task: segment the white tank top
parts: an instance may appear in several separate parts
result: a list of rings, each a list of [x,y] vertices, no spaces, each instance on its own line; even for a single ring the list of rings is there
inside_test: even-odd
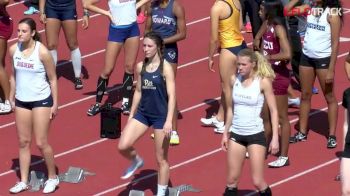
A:
[[[135,22],[136,22],[137,15],[136,14],[136,0],[109,0],[108,2],[109,8],[114,20],[112,26],[116,26],[117,27],[123,25],[129,25]]]
[[[317,17],[313,15],[312,14],[307,16],[307,22],[306,35],[305,33],[303,52],[304,54],[311,58],[323,58],[331,56],[331,30],[330,25],[327,20],[327,19],[329,12],[329,8],[327,7],[321,16]]]
[[[252,135],[264,131],[263,122],[262,118],[260,116],[262,108],[264,101],[264,96],[261,92],[260,83],[260,78],[256,77],[251,84],[247,87],[242,86],[241,79],[243,78],[239,75],[238,75],[234,84],[232,93],[233,97],[233,114],[232,125],[230,131],[240,135]]]
[[[25,102],[30,102],[42,100],[48,97],[51,93],[50,85],[47,79],[45,68],[39,56],[39,50],[41,43],[37,41],[35,43],[35,47],[31,55],[27,58],[23,56],[20,50],[21,44],[18,42],[16,50],[13,56],[13,60],[15,72],[16,84],[16,88],[15,97],[19,100]]]

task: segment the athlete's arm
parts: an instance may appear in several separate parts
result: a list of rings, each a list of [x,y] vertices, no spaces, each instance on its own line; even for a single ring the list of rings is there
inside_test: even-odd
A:
[[[229,129],[230,128],[232,124],[233,112],[233,107],[232,102],[233,98],[232,97],[232,93],[228,93],[230,94],[227,96],[225,96],[226,112],[226,120],[225,127],[221,143],[221,146],[224,151],[226,151],[228,147]],[[233,85],[236,79],[236,76],[234,75],[231,76],[230,89],[234,88],[233,87]]]
[[[10,100],[12,110],[14,110],[15,106],[15,88],[16,84],[15,77],[15,71],[14,67],[13,56],[15,52],[17,45],[17,43],[16,43],[9,48],[10,60],[12,67],[12,72],[10,74],[10,87],[9,102]]]
[[[40,22],[42,23],[46,23],[46,17],[45,10],[46,0],[39,0],[39,6]]]
[[[53,97],[53,105],[51,111],[50,118],[52,119],[57,114],[58,104],[58,90],[57,83],[56,68],[53,58],[51,54],[46,47],[42,44],[41,43],[39,50],[39,57],[43,64],[45,68],[46,74],[48,78],[51,89],[52,99]]]
[[[152,11],[151,4],[146,4],[147,17],[145,25],[145,30],[144,32],[145,34],[151,31],[152,21]]]
[[[182,5],[176,0],[174,0],[173,12],[174,14],[177,18],[177,30],[176,34],[164,39],[164,44],[172,43],[176,43],[178,41],[182,40],[186,38],[186,26],[185,15],[185,11]]]
[[[218,47],[218,42],[219,42],[218,38],[219,34],[218,29],[220,17],[221,7],[219,4],[221,2],[215,2],[215,3],[211,9],[210,19],[211,25],[211,30],[209,48],[208,57],[209,63],[208,61],[209,70],[213,72],[215,72],[215,70],[213,68],[214,64],[213,59],[215,53]]]
[[[173,69],[171,65],[165,60],[164,59],[163,70],[163,74],[165,78],[166,82],[166,87],[168,98],[168,109],[166,119],[163,130],[166,134],[169,137],[172,130],[172,121],[175,108],[176,93],[175,92],[175,78]]]
[[[272,128],[272,139],[269,147],[269,151],[273,154],[276,154],[279,150],[278,122],[278,114],[276,101],[275,96],[273,92],[272,81],[268,78],[264,77],[266,78],[261,79],[261,87],[263,94],[264,92],[265,99],[267,103],[268,107],[270,111],[271,120]]]
[[[345,63],[344,67],[345,65],[345,70],[349,81],[350,79],[350,51],[346,59]]]
[[[133,117],[135,114],[138,106],[141,99],[141,72],[143,64],[143,62],[139,62],[136,66],[136,75],[137,81],[133,97],[132,105],[130,110],[129,119],[133,118]]]
[[[339,45],[339,41],[341,26],[341,20],[339,16],[337,15],[329,15],[328,18],[328,22],[330,23],[331,33],[331,53],[330,62],[327,75],[326,78],[326,83],[333,83],[334,81],[335,63],[336,65],[337,56]]]
[[[254,39],[253,45],[254,49],[255,50],[260,51],[261,49],[261,39],[267,28],[267,22],[269,21],[265,20],[262,24],[259,30]]]
[[[284,11],[283,11],[285,16],[298,16],[307,14],[311,9],[310,5],[309,4],[305,4],[298,6],[294,6],[300,1],[298,0],[290,0],[290,2],[284,6]]]
[[[109,19],[113,22],[114,22],[113,18],[110,12],[110,11],[102,9],[96,6],[95,4],[99,2],[99,0],[82,0],[83,2],[83,8],[89,10],[106,16],[110,18]]]

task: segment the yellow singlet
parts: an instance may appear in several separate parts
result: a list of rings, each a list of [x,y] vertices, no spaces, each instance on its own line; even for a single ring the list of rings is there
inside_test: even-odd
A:
[[[236,7],[232,0],[222,0],[225,2],[231,7],[231,15],[227,18],[223,19],[219,21],[219,37],[221,48],[229,48],[233,47],[240,46],[244,40],[244,39],[240,31],[240,27],[239,23],[240,19],[240,12]]]

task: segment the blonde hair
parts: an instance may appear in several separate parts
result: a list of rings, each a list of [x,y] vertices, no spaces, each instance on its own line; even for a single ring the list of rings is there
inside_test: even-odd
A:
[[[244,56],[249,57],[251,62],[255,62],[256,64],[256,65],[253,69],[255,73],[255,75],[259,77],[264,78],[264,77],[273,79],[275,78],[275,74],[273,69],[272,69],[271,65],[268,61],[262,54],[257,51],[253,51],[252,49],[247,48],[242,50],[238,53],[238,56]]]

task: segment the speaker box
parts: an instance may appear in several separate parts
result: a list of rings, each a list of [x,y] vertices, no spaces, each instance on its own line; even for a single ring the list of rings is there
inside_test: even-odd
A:
[[[120,137],[121,133],[121,112],[122,112],[120,108],[112,107],[112,105],[110,104],[106,104],[108,105],[102,107],[101,112],[101,123],[100,137],[103,138],[115,139]]]

